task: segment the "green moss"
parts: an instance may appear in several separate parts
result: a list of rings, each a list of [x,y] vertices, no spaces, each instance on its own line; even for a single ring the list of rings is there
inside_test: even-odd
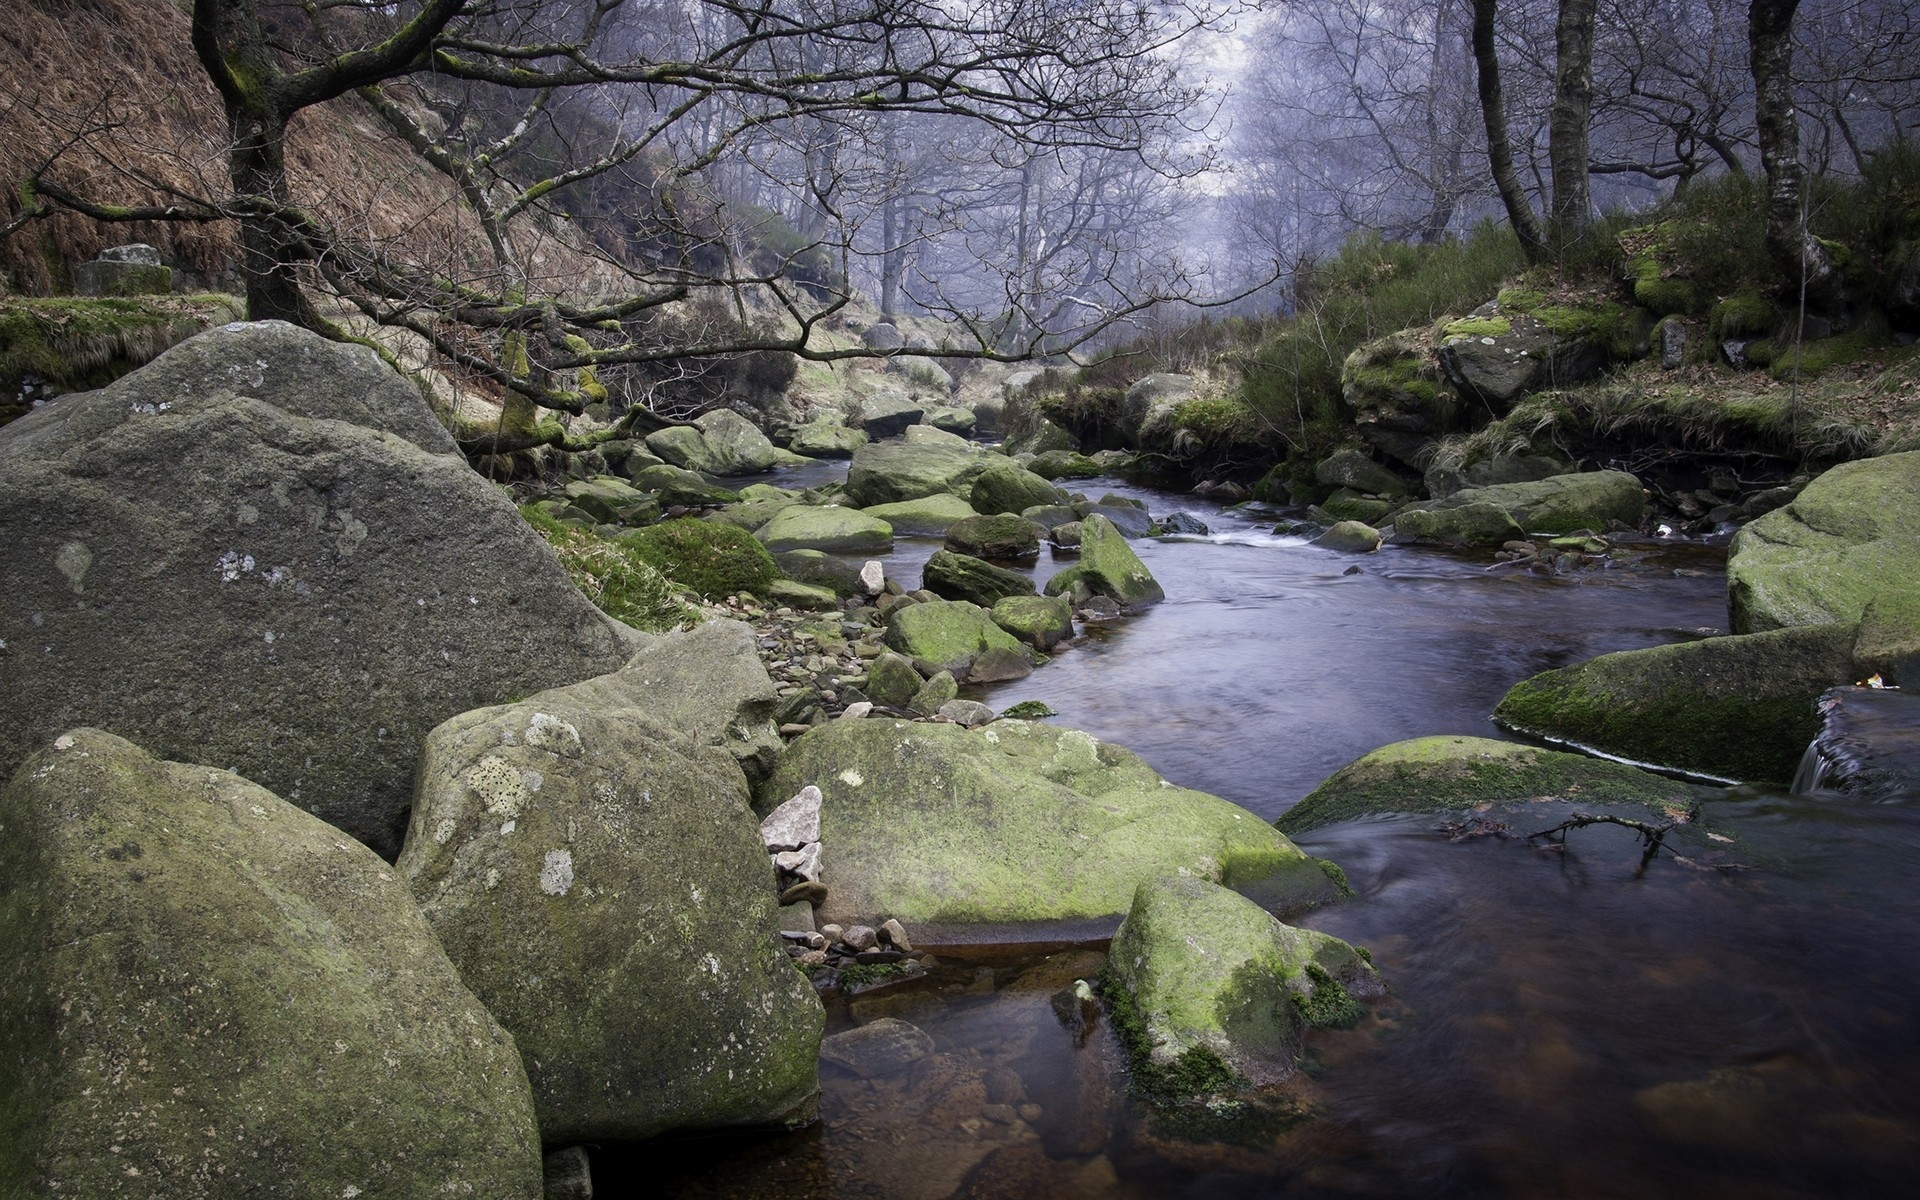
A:
[[[1335,773],[1274,823],[1290,835],[1371,814],[1441,812],[1536,799],[1577,797],[1597,803],[1639,804],[1655,809],[1674,796],[1686,794],[1684,785],[1622,764],[1490,739],[1438,736],[1395,743],[1369,753]]]
[[[1016,703],[1001,712],[1001,717],[1022,720],[1035,720],[1058,715],[1057,711],[1045,702],[1037,700],[1028,700]]]
[[[1355,894],[1343,868],[1331,860],[1316,857],[1313,861],[1334,885],[1341,897],[1350,897]]]
[[[1152,1038],[1145,1020],[1129,991],[1109,963],[1099,976],[1099,989],[1109,1009],[1109,1020],[1129,1060],[1131,1089],[1136,1096],[1162,1105],[1179,1104],[1202,1097],[1226,1094],[1247,1086],[1247,1080],[1227,1064],[1216,1051],[1201,1045],[1189,1046],[1167,1064],[1154,1061]]]
[[[1311,985],[1309,990],[1291,992],[1290,1002],[1298,1019],[1307,1027],[1344,1029],[1353,1027],[1366,1017],[1368,1011],[1346,988],[1318,963],[1309,962],[1304,969]]]
[[[1828,369],[1858,362],[1870,352],[1889,342],[1884,330],[1866,327],[1844,335],[1796,344],[1783,344],[1767,365],[1771,375],[1777,379],[1814,376]]]
[[[747,532],[731,525],[684,517],[634,531],[621,537],[618,544],[666,576],[710,600],[741,592],[759,592],[781,575],[768,550]]]
[[[1692,314],[1702,307],[1698,291],[1691,283],[1683,280],[1654,277],[1637,279],[1632,289],[1636,303],[1657,315]]]
[[[1545,303],[1545,296],[1541,291],[1517,287],[1507,287],[1500,290],[1497,296],[1497,302],[1501,309],[1508,312],[1527,313],[1535,310]]]
[[[1722,299],[1713,306],[1709,319],[1709,337],[1716,341],[1770,335],[1778,329],[1782,318],[1779,311],[1757,291],[1745,291]]]
[[[923,967],[916,961],[902,961],[891,963],[857,963],[838,969],[841,986],[850,989],[866,988],[902,979],[915,977],[923,973]],[[810,974],[829,968],[821,967],[810,970]]]
[[[1512,330],[1512,320],[1507,317],[1461,318],[1445,323],[1440,330],[1443,338],[1497,336],[1509,334]]]
[[[196,296],[0,298],[0,389],[17,390],[23,377],[37,377],[68,391],[97,387],[149,361],[187,337],[244,315],[243,302],[237,297],[209,294]]]
[[[534,506],[522,506],[521,513],[555,551],[573,583],[602,611],[634,628],[652,632],[663,632],[697,622],[699,614],[681,601],[672,584],[644,559],[588,530],[563,524],[547,511]]]

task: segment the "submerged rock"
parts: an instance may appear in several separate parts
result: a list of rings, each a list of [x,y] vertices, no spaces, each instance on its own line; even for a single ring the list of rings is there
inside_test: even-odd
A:
[[[1567,741],[1640,762],[1739,781],[1785,785],[1793,780],[1802,752],[1818,730],[1813,701],[1826,689],[1854,681],[1854,625],[1833,624],[1734,636],[1606,654],[1589,661],[1536,675],[1515,685],[1497,706],[1495,717],[1503,726],[1534,736]]]
[[[398,864],[464,980],[518,1041],[532,1083],[542,1136],[552,1143],[640,1140],[670,1130],[779,1122],[806,1106],[816,1091],[815,1056],[825,1020],[818,998],[781,949],[771,871],[744,777],[730,755],[629,708],[611,707],[592,680],[580,689],[557,689],[516,704],[468,712],[444,723],[428,738],[407,845]]]
[[[1542,799],[1575,799],[1594,804],[1640,805],[1658,813],[1666,803],[1686,800],[1692,789],[1678,781],[1622,764],[1509,742],[1462,736],[1436,736],[1397,742],[1370,752],[1336,772],[1275,822],[1282,831],[1295,835],[1325,825],[1370,815],[1465,810]]]
[[[401,882],[368,849],[236,774],[157,759],[116,736],[85,729],[62,735],[24,765],[0,800],[0,1027],[0,1193],[96,1197],[411,1196],[457,1193],[533,1199],[541,1194],[540,1132],[516,1044],[461,981]]]
[[[883,912],[907,922],[1025,922],[1097,917],[1123,912],[1141,880],[1182,871],[1236,885],[1259,885],[1295,905],[1311,904],[1335,894],[1320,866],[1266,822],[1223,799],[1167,784],[1138,755],[1080,732],[1026,722],[1000,721],[982,728],[871,719],[821,725],[793,742],[762,796],[785,798],[805,783],[816,783],[823,793],[822,838],[833,850],[832,891],[823,908],[823,920],[852,921]]]
[[[0,611],[0,639],[10,647],[0,694],[0,772],[12,771],[30,747],[74,725],[103,726],[163,756],[233,769],[390,856],[398,851],[420,742],[429,728],[457,712],[618,668],[639,636],[599,612],[571,584],[551,549],[467,463],[416,390],[363,347],[333,343],[287,324],[232,325],[195,337],[98,392],[65,397],[0,428],[0,560],[10,599]]]
[[[1727,570],[1732,626],[1736,632],[1756,632],[1792,626],[1858,621],[1876,596],[1920,595],[1920,450],[1842,464],[1814,479],[1788,505],[1763,515],[1741,529],[1731,542]]]
[[[1350,945],[1330,935],[1286,925],[1240,894],[1200,878],[1165,876],[1141,882],[1111,947],[1107,977],[1119,1032],[1135,1063],[1136,1085],[1149,1095],[1168,1100],[1275,1084],[1293,1075],[1303,1032],[1310,1027],[1351,1025],[1366,1013],[1355,997],[1381,996],[1385,990],[1371,964]]]

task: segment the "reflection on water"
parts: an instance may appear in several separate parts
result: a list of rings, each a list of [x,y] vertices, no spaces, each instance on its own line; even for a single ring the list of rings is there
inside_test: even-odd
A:
[[[1911,882],[1920,842],[1920,806],[1739,791],[1708,804],[1707,819],[1753,869],[1727,871],[1667,856],[1640,875],[1637,837],[1618,827],[1578,830],[1561,853],[1512,839],[1445,840],[1429,816],[1371,820],[1314,832],[1301,844],[1344,865],[1358,896],[1299,921],[1371,948],[1394,992],[1359,1029],[1312,1035],[1302,1084],[1315,1118],[1251,1145],[1197,1144],[1162,1135],[1126,1098],[1116,1048],[1102,1028],[1080,1043],[1054,1015],[1049,996],[1099,968],[1099,950],[944,958],[928,981],[829,1005],[834,1029],[891,1015],[931,1034],[936,1054],[895,1075],[870,1080],[825,1067],[821,1124],[799,1135],[676,1140],[596,1157],[598,1196],[807,1197],[1726,1196],[1908,1195],[1920,1151],[1920,895]],[[1045,698],[1072,724],[1134,747],[1170,777],[1275,814],[1344,762],[1388,740],[1438,732],[1490,733],[1486,715],[1510,683],[1539,670],[1723,621],[1724,596],[1709,563],[1670,555],[1565,580],[1510,574],[1467,559],[1404,550],[1346,559],[1204,512],[1219,538],[1141,546],[1171,601],[1062,654],[1029,679],[991,694],[993,704]]]

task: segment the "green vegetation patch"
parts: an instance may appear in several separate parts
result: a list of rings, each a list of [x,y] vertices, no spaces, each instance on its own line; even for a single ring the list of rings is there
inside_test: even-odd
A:
[[[711,601],[739,592],[759,593],[781,575],[768,550],[749,533],[734,526],[692,518],[679,518],[623,534],[617,544],[667,577]]]
[[[0,298],[0,387],[16,392],[23,378],[36,377],[67,391],[98,387],[146,363],[179,342],[216,325],[244,318],[241,298],[215,293],[193,296]]]
[[[589,530],[561,523],[546,511],[525,505],[520,510],[531,526],[552,546],[573,582],[600,610],[634,628],[650,632],[664,632],[698,622],[700,614],[682,601],[674,585],[646,560],[617,543],[601,537]]]

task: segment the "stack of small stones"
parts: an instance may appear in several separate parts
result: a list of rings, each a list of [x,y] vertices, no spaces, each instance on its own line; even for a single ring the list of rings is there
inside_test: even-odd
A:
[[[897,964],[916,971],[924,965],[925,956],[914,949],[902,924],[890,917],[877,926],[825,924],[815,929],[812,911],[826,899],[829,891],[821,879],[820,815],[823,797],[817,786],[809,785],[768,814],[761,824],[763,841],[770,855],[781,905],[781,933],[790,955],[820,983],[838,983],[840,970],[853,965]]]

